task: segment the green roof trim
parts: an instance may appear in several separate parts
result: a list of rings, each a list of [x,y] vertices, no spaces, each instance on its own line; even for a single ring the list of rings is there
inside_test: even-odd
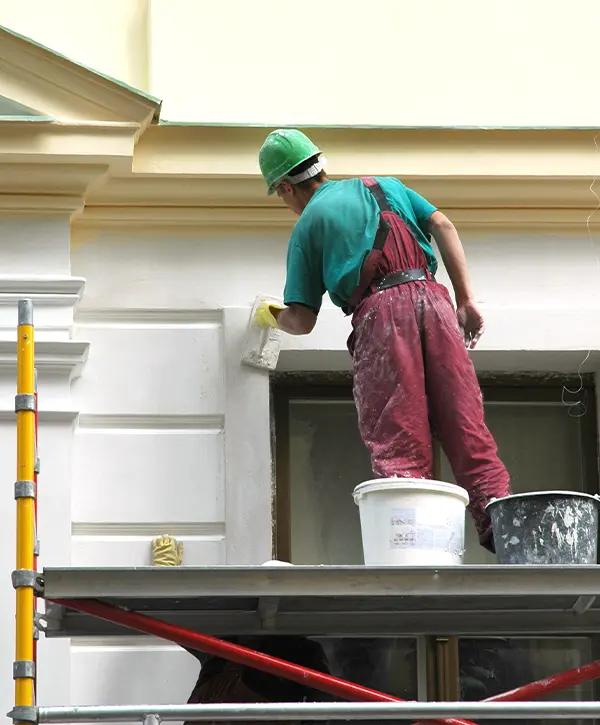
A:
[[[442,131],[579,131],[600,132],[600,126],[488,126],[466,125],[446,126],[428,125],[424,126],[404,125],[334,124],[310,124],[302,123],[296,124],[216,122],[178,121],[170,121],[161,118],[158,125],[163,126],[186,127],[229,128],[258,128],[265,129],[288,128],[292,129],[373,130]]]
[[[22,40],[60,59],[65,60],[82,69],[98,77],[108,81],[136,95],[160,106],[163,101],[137,88],[106,74],[102,73],[56,51],[30,38],[10,29],[5,26],[0,25],[0,31],[8,34],[20,40]]]

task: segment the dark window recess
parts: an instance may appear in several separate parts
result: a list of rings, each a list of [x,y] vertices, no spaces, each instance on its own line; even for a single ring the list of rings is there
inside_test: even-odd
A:
[[[520,686],[584,664],[593,660],[592,641],[588,638],[488,638],[460,638],[459,643],[459,675],[461,699],[467,701],[476,701],[485,699]],[[590,683],[558,692],[540,699],[540,701],[594,700],[594,684]],[[520,720],[521,725],[551,725],[555,720]],[[502,725],[506,720],[479,720],[480,725]],[[584,720],[573,719],[561,721],[566,725],[586,725]]]
[[[418,676],[416,639],[399,638],[349,637],[351,638],[317,638],[325,651],[331,674],[352,682],[407,700],[418,700]],[[412,723],[413,719],[394,721],[400,725]],[[374,721],[353,721],[366,725]]]
[[[275,520],[277,557],[298,564],[363,564],[358,510],[351,496],[356,485],[372,477],[369,456],[360,438],[350,384],[332,386],[296,385],[275,385],[276,497],[276,515]],[[510,472],[514,492],[563,489],[598,493],[598,457],[595,388],[587,383],[576,397],[563,392],[563,385],[572,390],[580,387],[578,381],[563,380],[535,385],[528,379],[526,385],[511,384],[509,379],[502,384],[482,384],[487,423],[496,440],[501,457]],[[496,563],[496,558],[481,547],[471,520],[467,515],[465,564]],[[436,445],[436,478],[454,483],[452,472],[445,456]],[[566,407],[565,402],[583,401],[584,406]]]

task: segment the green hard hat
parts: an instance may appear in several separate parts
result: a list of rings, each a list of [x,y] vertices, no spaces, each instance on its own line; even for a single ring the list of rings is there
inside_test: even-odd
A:
[[[259,163],[262,174],[267,184],[269,196],[274,193],[276,185],[285,179],[288,173],[298,165],[321,152],[319,148],[301,131],[294,129],[280,129],[270,133],[265,140],[259,152]]]

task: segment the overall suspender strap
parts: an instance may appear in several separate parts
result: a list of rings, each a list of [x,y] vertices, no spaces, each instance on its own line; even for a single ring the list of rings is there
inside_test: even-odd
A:
[[[395,214],[378,182],[372,177],[366,177],[361,179],[377,203],[380,213],[379,222],[373,246],[362,267],[358,286],[351,296],[348,306],[343,309],[346,314],[352,313],[370,287],[374,285],[378,292],[407,282],[420,281],[425,281],[430,278],[426,269],[405,270],[388,275],[381,279],[377,279],[377,273],[383,250],[391,227],[383,216],[385,212]]]
[[[387,222],[381,214],[384,212],[393,212],[378,182],[373,177],[368,177],[361,180],[375,199],[380,211],[380,218],[373,246],[373,250],[383,250],[387,236],[389,232],[389,226]]]
[[[350,314],[360,301],[375,277],[377,269],[386,240],[390,230],[389,225],[383,216],[383,212],[392,211],[379,184],[371,177],[360,179],[368,189],[375,199],[380,211],[380,218],[372,249],[365,261],[361,270],[359,285],[350,297],[348,306],[344,310],[345,314]]]

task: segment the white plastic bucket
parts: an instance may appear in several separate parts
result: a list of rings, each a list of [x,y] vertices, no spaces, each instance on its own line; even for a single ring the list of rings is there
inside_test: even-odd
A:
[[[399,478],[383,478],[365,482],[356,487],[353,494],[355,502],[359,508],[365,566],[437,566],[462,564],[464,549],[465,525],[465,510],[470,498],[465,490],[453,484],[421,479]]]

